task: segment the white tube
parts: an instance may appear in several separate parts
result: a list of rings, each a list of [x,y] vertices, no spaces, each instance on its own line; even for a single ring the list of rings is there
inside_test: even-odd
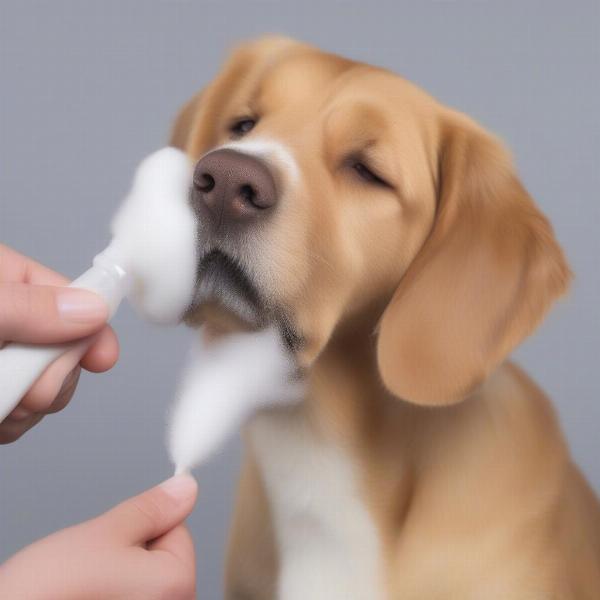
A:
[[[87,339],[62,344],[40,345],[12,343],[0,350],[0,423],[14,409],[32,385],[53,362],[67,352],[87,343]],[[69,287],[83,288],[99,294],[107,303],[109,308],[109,318],[113,316],[128,289],[129,278],[125,269],[115,262],[110,247],[95,258],[93,266],[70,284]]]

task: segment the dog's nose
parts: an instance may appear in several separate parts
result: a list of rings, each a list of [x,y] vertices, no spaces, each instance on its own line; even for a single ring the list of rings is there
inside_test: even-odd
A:
[[[192,200],[196,208],[208,214],[208,218],[219,224],[224,224],[228,221],[242,221],[265,215],[277,203],[277,192],[274,179],[267,165],[259,158],[230,149],[222,149],[209,153],[198,162],[195,168],[193,182]]]

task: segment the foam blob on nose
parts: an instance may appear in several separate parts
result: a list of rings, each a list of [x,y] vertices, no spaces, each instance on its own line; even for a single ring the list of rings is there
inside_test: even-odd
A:
[[[262,331],[235,334],[211,343],[201,342],[193,349],[181,383],[179,393],[171,414],[167,440],[169,452],[177,472],[190,470],[210,457],[233,432],[251,415],[262,407],[288,404],[297,401],[302,395],[303,386],[296,376],[297,368],[289,351],[283,345],[277,328],[273,327]]]
[[[167,147],[156,152],[145,159],[138,167],[130,193],[116,214],[112,223],[113,240],[107,252],[112,253],[132,275],[132,288],[128,294],[130,301],[145,318],[157,322],[170,322],[177,321],[190,303],[196,278],[198,244],[196,218],[188,200],[192,178],[192,166],[187,156],[178,149]]]

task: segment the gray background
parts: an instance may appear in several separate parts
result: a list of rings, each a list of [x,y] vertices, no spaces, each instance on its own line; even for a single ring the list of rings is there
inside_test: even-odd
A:
[[[284,32],[333,51],[396,70],[448,103],[464,110],[505,139],[514,152],[525,183],[553,222],[577,276],[571,295],[557,307],[540,332],[520,348],[516,355],[555,401],[575,457],[596,489],[600,490],[598,368],[600,269],[598,231],[600,212],[599,126],[600,6],[597,2],[507,2],[485,3],[455,2],[384,3],[370,2],[150,2],[29,2],[1,0],[0,17],[0,240],[70,276],[78,275],[107,240],[107,222],[129,184],[137,160],[165,143],[170,121],[180,104],[215,74],[227,48],[235,41],[268,32]],[[108,374],[83,376],[75,401],[61,414],[48,418],[16,444],[0,448],[0,560],[44,534],[87,518],[168,476],[171,470],[164,447],[164,415],[190,335],[187,330],[154,330],[138,320],[127,306],[114,321],[122,346],[121,362]],[[189,524],[197,541],[200,597],[211,599],[221,597],[221,564],[240,448],[235,442],[198,473],[202,496]]]

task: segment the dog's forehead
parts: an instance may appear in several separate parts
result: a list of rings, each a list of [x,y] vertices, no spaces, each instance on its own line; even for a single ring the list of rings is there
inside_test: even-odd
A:
[[[349,60],[322,52],[314,52],[289,56],[265,69],[247,101],[249,105],[258,107],[258,112],[297,111],[305,116],[321,114],[351,108],[355,106],[369,106],[372,110],[370,117],[376,112],[381,118],[386,116],[393,122],[401,111],[407,117],[415,116],[425,107],[432,108],[438,104],[425,91],[393,72],[374,66]]]
[[[312,49],[308,51],[301,51],[289,54],[272,63],[262,73],[256,92],[257,97],[261,102],[275,104],[279,102],[295,99],[299,101],[325,93],[334,82],[356,64],[352,61]]]

